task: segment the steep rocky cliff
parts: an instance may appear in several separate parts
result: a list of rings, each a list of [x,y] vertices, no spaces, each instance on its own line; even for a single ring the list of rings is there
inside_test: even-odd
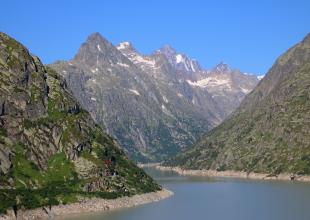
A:
[[[30,54],[28,50],[18,42],[3,33],[0,33],[0,149],[0,212],[4,212],[8,208],[32,208],[45,205],[73,202],[84,196],[95,196],[112,198],[123,195],[129,195],[159,190],[161,188],[140,169],[130,162],[114,139],[104,133],[100,127],[96,125],[89,113],[82,108],[68,89],[66,81],[60,75],[50,68],[43,66],[38,58]]]
[[[190,149],[182,153],[172,160],[166,163],[170,165],[178,165],[185,168],[198,169],[234,170],[252,172],[258,172],[274,174],[282,173],[305,174],[310,174],[310,78],[310,34],[304,40],[290,49],[278,59],[256,88],[247,96],[236,111],[226,120],[220,125],[210,132]]]

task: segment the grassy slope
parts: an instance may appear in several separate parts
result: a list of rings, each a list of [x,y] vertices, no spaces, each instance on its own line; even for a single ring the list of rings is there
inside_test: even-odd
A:
[[[168,165],[178,165],[187,168],[198,169],[235,170],[240,171],[270,173],[275,174],[286,172],[298,174],[310,174],[310,92],[310,35],[303,42],[290,49],[289,51],[279,58],[267,75],[253,92],[246,98],[237,111],[220,125],[208,134],[191,149],[179,155],[172,160],[167,162]]]

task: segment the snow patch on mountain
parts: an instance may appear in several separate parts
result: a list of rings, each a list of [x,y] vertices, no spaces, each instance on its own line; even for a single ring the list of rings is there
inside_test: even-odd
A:
[[[193,72],[202,71],[199,64],[196,60],[190,58],[183,54],[177,53],[175,49],[168,45],[165,46],[155,51],[155,54],[160,54],[164,55],[172,66],[176,69],[182,71],[186,71]]]
[[[142,69],[145,66],[153,68],[155,68],[155,60],[150,57],[141,55],[137,52],[136,51],[129,42],[121,42],[117,47],[117,49],[131,61],[135,64],[137,65],[141,65]]]
[[[187,80],[187,83],[191,85],[191,86],[202,87],[200,88],[205,88],[209,86],[215,87],[214,86],[230,85],[230,81],[227,79],[218,79],[216,78],[209,77],[196,81]]]
[[[198,61],[194,60],[190,62],[190,65],[193,72],[199,71],[199,68],[198,70],[194,64],[194,62],[198,63],[196,62]]]
[[[92,73],[94,73],[98,72],[98,68],[94,68],[96,69],[90,69]]]
[[[260,75],[256,77],[260,80],[263,79],[265,75]]]
[[[135,64],[142,64],[147,65],[151,67],[155,67],[155,60],[152,59],[147,57],[143,57],[137,54],[134,56],[128,58]]]
[[[123,42],[119,44],[119,46],[115,47],[119,50],[125,49],[129,47],[130,47],[130,43],[128,42]]]
[[[240,86],[241,91],[245,94],[249,94],[247,93],[251,92],[251,90],[241,87]]]
[[[163,96],[163,99],[165,103],[168,103],[169,101],[166,96]]]
[[[181,54],[177,54],[176,57],[176,63],[180,63],[185,61],[184,60]]]
[[[117,62],[117,65],[127,68],[131,67],[127,64],[118,62]]]
[[[140,94],[137,90],[133,89],[129,89],[129,91],[133,93],[135,95],[140,96]]]

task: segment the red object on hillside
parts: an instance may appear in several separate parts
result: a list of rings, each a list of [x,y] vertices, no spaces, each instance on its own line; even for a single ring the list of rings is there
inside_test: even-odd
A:
[[[104,160],[104,164],[109,167],[110,166],[112,165],[112,161],[110,160]]]

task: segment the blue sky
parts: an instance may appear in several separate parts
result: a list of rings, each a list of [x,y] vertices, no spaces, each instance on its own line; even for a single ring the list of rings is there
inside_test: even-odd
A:
[[[243,1],[239,0],[233,1],[182,0],[174,1],[162,0],[128,1],[112,0],[108,1],[100,0],[87,1],[75,0],[29,0],[25,1],[19,0],[2,0],[0,18],[0,30],[7,33],[21,42],[42,59],[43,63],[50,63],[56,60],[67,60],[72,58],[88,35],[94,32],[99,32],[114,44],[124,41],[131,41],[136,49],[143,53],[148,54],[165,44],[170,44],[180,52],[186,53],[191,57],[196,59],[206,68],[210,68],[223,61],[234,67],[241,69],[242,71],[263,74],[269,69],[277,57],[303,38],[310,30],[310,0],[273,0]]]

